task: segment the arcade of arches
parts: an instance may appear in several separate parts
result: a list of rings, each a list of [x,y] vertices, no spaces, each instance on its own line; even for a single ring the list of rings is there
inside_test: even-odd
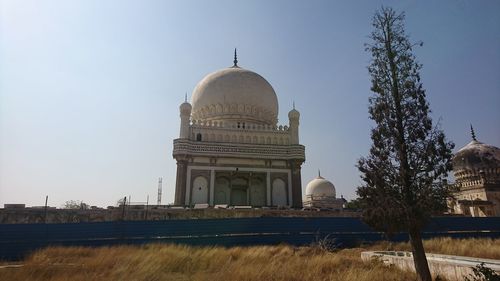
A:
[[[214,174],[209,171],[191,170],[191,183],[190,194],[186,196],[190,200],[187,200],[186,205],[204,204],[215,205],[248,206],[260,207],[265,206],[289,206],[288,173],[274,173],[243,171],[214,171]],[[210,184],[212,173],[214,176],[213,185]]]

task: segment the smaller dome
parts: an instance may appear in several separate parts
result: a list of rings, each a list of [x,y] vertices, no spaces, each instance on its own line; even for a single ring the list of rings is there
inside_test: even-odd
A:
[[[335,187],[332,182],[329,181],[320,176],[318,176],[307,184],[306,189],[306,196],[310,196],[317,197],[323,196],[334,197],[335,199],[336,194]]]
[[[457,152],[453,158],[453,170],[456,172],[462,170],[474,170],[497,169],[500,165],[500,148],[491,145],[485,144],[476,140],[473,140],[468,144]]]

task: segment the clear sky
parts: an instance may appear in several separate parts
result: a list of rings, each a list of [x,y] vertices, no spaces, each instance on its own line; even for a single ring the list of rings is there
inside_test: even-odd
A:
[[[232,65],[234,47],[238,48],[239,64],[264,76],[275,89],[280,103],[279,124],[288,124],[287,114],[294,100],[301,114],[300,137],[307,150],[302,174],[303,188],[320,171],[336,185],[337,193],[352,199],[360,179],[355,164],[359,157],[367,154],[371,143],[369,132],[373,124],[368,118],[367,109],[370,85],[367,69],[370,57],[363,49],[372,29],[371,19],[376,9],[384,5],[406,12],[406,28],[413,41],[424,41],[424,46],[416,50],[417,59],[423,64],[422,77],[435,120],[439,120],[448,138],[456,143],[455,151],[470,141],[469,124],[473,124],[480,141],[500,146],[500,1],[198,1],[44,1],[0,0],[0,206],[6,203],[44,204],[45,195],[49,195],[49,206],[62,206],[66,200],[80,200],[96,206],[114,205],[119,198],[130,195],[133,201],[156,201],[158,176],[164,178],[163,203],[173,202],[176,166],[172,154],[172,142],[179,132],[179,105],[206,74]]]

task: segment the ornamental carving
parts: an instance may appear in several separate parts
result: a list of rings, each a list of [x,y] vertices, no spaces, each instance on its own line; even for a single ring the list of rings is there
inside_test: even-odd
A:
[[[219,104],[214,104],[205,106],[192,112],[192,119],[195,120],[205,121],[212,120],[232,120],[239,119],[244,120],[246,119],[258,123],[262,123],[271,125],[275,125],[277,122],[277,117],[271,112],[262,108],[253,105],[245,104],[223,104],[217,103]]]
[[[198,142],[184,139],[176,139],[174,142],[174,147],[173,156],[181,155],[204,156],[211,156],[215,155],[222,156],[230,156],[254,158],[267,159],[280,159],[287,160],[296,159],[301,161],[301,162],[305,160],[305,149],[303,145],[290,145],[286,146],[274,145],[260,145],[242,144]]]

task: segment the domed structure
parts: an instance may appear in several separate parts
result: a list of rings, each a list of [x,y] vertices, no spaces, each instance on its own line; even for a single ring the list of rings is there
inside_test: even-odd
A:
[[[267,80],[255,72],[241,68],[236,66],[216,71],[207,75],[198,83],[193,92],[192,99],[193,108],[192,113],[193,120],[212,121],[233,121],[271,125],[276,125],[278,113],[278,102],[276,94],[274,90]]]
[[[487,171],[491,169],[497,169],[500,165],[500,149],[497,147],[491,145],[485,144],[476,140],[472,140],[471,142],[457,152],[453,158],[453,167],[455,171],[467,170],[482,171]]]
[[[468,186],[473,184],[476,180],[497,181],[500,179],[500,149],[494,146],[482,143],[477,140],[473,129],[471,125],[472,141],[458,151],[455,155],[452,160],[454,175],[457,181],[462,185]]]
[[[319,176],[309,182],[306,187],[306,196],[322,197],[327,196],[336,198],[336,193],[334,185],[329,181],[320,176]]]
[[[456,182],[455,184],[458,189],[454,199],[449,202],[451,212],[457,214],[462,214],[472,216],[496,216],[500,215],[500,149],[494,146],[482,143],[476,139],[474,131],[471,125],[472,141],[458,151],[452,159],[453,171]]]
[[[328,180],[322,177],[318,171],[318,176],[314,179],[309,182],[306,187],[306,194],[304,202],[304,207],[308,208],[333,210],[342,211],[344,202],[343,198],[337,199],[336,196],[336,192],[334,184]]]
[[[299,131],[300,113],[294,109],[290,113],[289,123],[285,125],[277,125],[278,107],[278,100],[273,88],[263,77],[256,73],[242,68],[238,66],[235,50],[234,66],[216,71],[203,78],[195,87],[192,97],[192,105],[185,100],[180,106],[180,127],[179,138],[175,139],[173,145],[173,156],[177,162],[177,168],[174,204],[180,206],[214,206],[276,207],[303,208],[302,195],[301,166],[305,159],[305,147],[299,143]]]

